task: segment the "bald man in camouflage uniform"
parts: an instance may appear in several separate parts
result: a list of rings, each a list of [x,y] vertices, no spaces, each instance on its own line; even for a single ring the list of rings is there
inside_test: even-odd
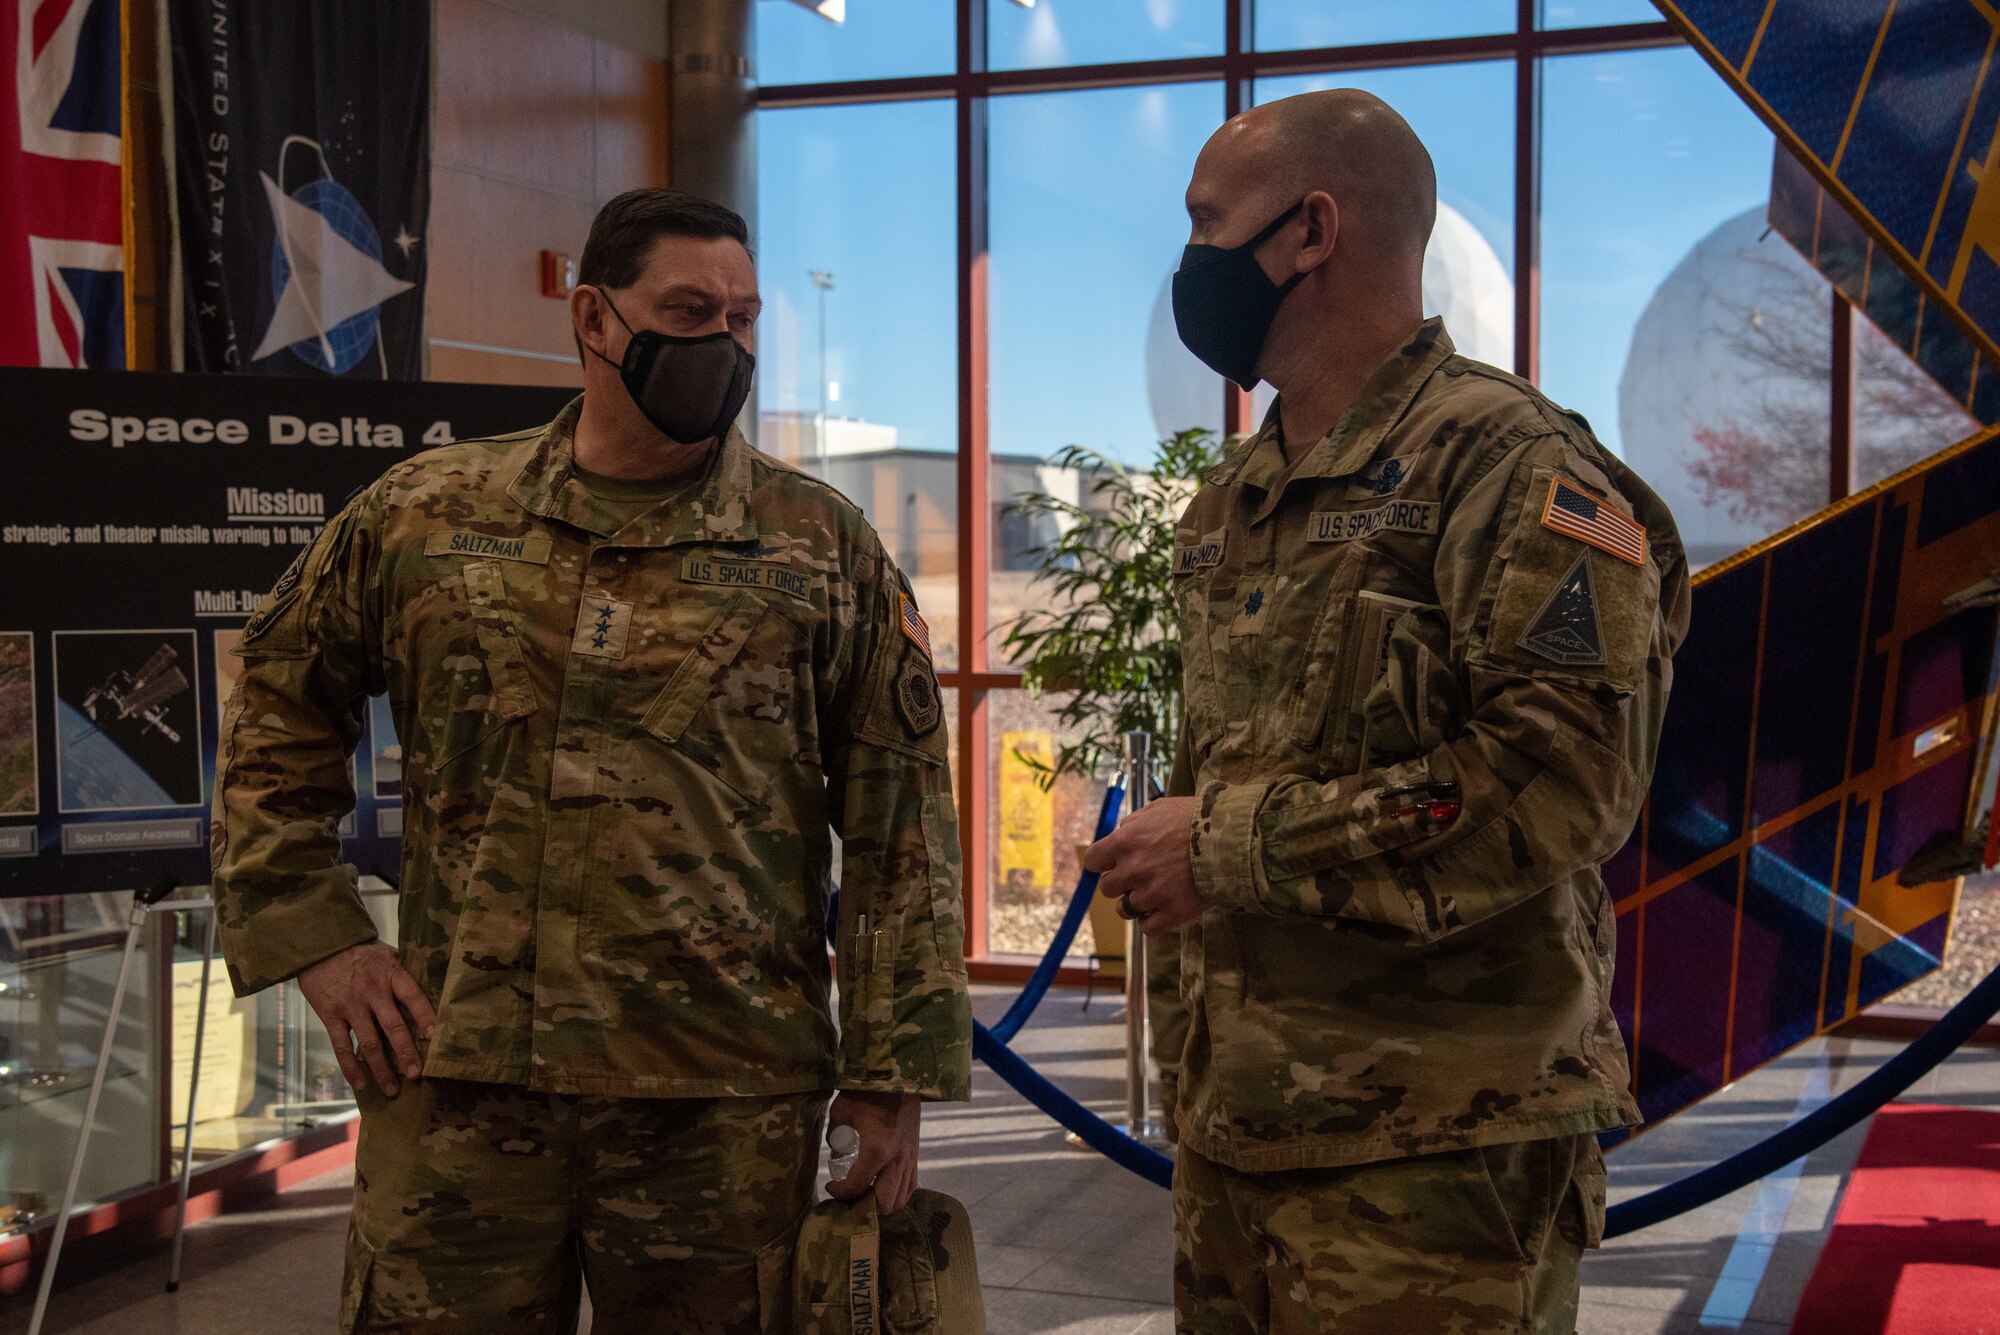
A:
[[[905,584],[858,510],[823,483],[756,452],[737,431],[687,446],[656,433],[616,374],[586,360],[586,394],[546,428],[434,449],[392,469],[341,512],[245,630],[243,674],[224,721],[216,802],[215,884],[227,962],[239,994],[296,977],[326,1024],[363,1110],[342,1330],[570,1331],[587,1280],[598,1331],[759,1332],[789,1277],[789,1241],[810,1197],[827,1102],[862,1134],[862,1161],[841,1185],[898,1210],[914,1184],[918,1100],[968,1098],[969,1024],[946,736],[926,631]],[[576,328],[588,351],[625,361],[610,303],[635,325],[689,338],[727,328],[741,343],[755,314],[755,279],[735,216],[669,192],[639,192],[608,205],[586,249]],[[334,829],[352,802],[348,766],[369,696],[387,692],[403,744],[405,824],[398,947],[379,944]],[[839,1024],[830,1012],[826,924],[835,832],[840,836]]]
[[[1420,319],[1420,263],[1436,194],[1427,154],[1394,111],[1362,93],[1337,92],[1278,102],[1224,126],[1204,152],[1187,195],[1197,241],[1184,268],[1227,250],[1249,256],[1277,293],[1269,333],[1244,355],[1281,393],[1262,430],[1232,447],[1180,519],[1173,568],[1182,628],[1187,716],[1170,792],[1091,852],[1109,893],[1179,958],[1178,985],[1156,991],[1180,1155],[1175,1181],[1178,1328],[1190,1335],[1317,1331],[1393,1335],[1568,1334],[1575,1329],[1580,1254],[1602,1236],[1605,1174],[1594,1134],[1639,1120],[1610,1003],[1614,920],[1597,865],[1626,841],[1650,778],[1675,648],[1688,624],[1686,561],[1666,507],[1572,415],[1513,377],[1457,355],[1441,321]],[[1216,341],[1202,291],[1177,292],[1177,313],[1192,347]]]

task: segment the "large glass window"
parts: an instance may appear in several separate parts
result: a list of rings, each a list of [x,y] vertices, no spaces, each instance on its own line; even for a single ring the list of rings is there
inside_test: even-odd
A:
[[[1546,29],[1561,29],[1659,21],[1662,16],[1658,8],[1648,0],[1541,0],[1538,10],[1538,25]]]
[[[1009,97],[992,102],[990,116],[991,265],[990,406],[994,523],[989,608],[991,625],[1004,626],[1027,604],[1033,545],[1050,537],[1005,513],[1008,503],[1029,491],[1083,501],[1089,480],[1075,470],[1049,466],[1050,455],[1077,443],[1123,463],[1144,463],[1161,437],[1189,427],[1220,427],[1223,383],[1184,351],[1174,330],[1169,285],[1189,233],[1183,198],[1196,154],[1222,119],[1222,91],[1213,83]],[[997,637],[988,648],[998,664]]]
[[[1460,353],[1511,371],[1514,339],[1513,213],[1515,162],[1513,127],[1510,116],[1473,113],[1476,108],[1505,109],[1514,103],[1514,66],[1509,62],[1480,62],[1269,79],[1256,84],[1257,101],[1264,103],[1307,92],[1347,86],[1375,94],[1400,112],[1430,151],[1438,178],[1439,212],[1424,266],[1425,314],[1441,314]]]
[[[933,101],[768,111],[759,122],[760,282],[767,307],[759,328],[759,445],[765,451],[824,477],[862,508],[917,591],[942,668],[958,662],[956,464],[957,435],[955,118],[951,102]]]
[[[1452,0],[1448,3],[1382,3],[1378,0],[1258,0],[1255,9],[1255,46],[1261,50],[1280,50],[1461,37],[1508,32],[1516,27],[1515,0]]]
[[[1553,58],[1544,63],[1540,382],[1552,399],[1587,416],[1600,438],[1637,468],[1674,510],[1692,559],[1699,565],[1718,559],[1810,512],[1826,495],[1830,294],[1826,284],[1765,226],[1773,137],[1692,50],[1678,48]],[[1776,467],[1781,460],[1790,483],[1782,491],[1757,477]]]
[[[756,79],[769,85],[947,74],[953,69],[956,51],[955,6],[946,0],[860,0],[844,6],[844,16],[838,23],[790,0],[762,0],[756,7]]]
[[[1015,0],[991,0],[987,6],[990,67],[997,70],[1070,66],[1221,54],[1224,42],[1224,0],[1037,0],[1030,6]]]
[[[1904,469],[1973,434],[1980,425],[1933,378],[1864,316],[1855,314],[1855,378],[1853,434],[1854,487],[1857,491]]]
[[[1407,117],[1437,163],[1440,214],[1423,275],[1425,300],[1466,354],[1506,369],[1532,362],[1549,397],[1577,411],[1673,505],[1694,563],[1708,564],[1822,507],[1830,489],[1833,308],[1829,285],[1765,226],[1774,139],[1686,45],[1616,47],[1618,26],[1659,42],[1658,10],[1646,0],[1538,0],[1524,32],[1518,0],[1256,0],[978,0],[970,11],[987,36],[983,63],[954,68],[957,6],[945,0],[848,0],[841,26],[783,0],[760,2],[761,271],[769,304],[759,356],[762,447],[825,476],[863,507],[915,584],[940,652],[968,839],[965,873],[975,955],[1016,956],[1039,951],[1071,884],[1102,776],[1036,795],[1021,756],[1061,745],[1049,702],[1019,692],[1002,633],[1025,609],[1048,610],[1054,594],[1032,581],[1038,553],[1073,516],[1014,507],[1031,493],[1096,512],[1091,460],[1054,460],[1066,446],[1085,446],[1116,467],[1147,469],[1162,435],[1223,426],[1226,388],[1178,343],[1170,285],[1188,231],[1181,198],[1198,151],[1224,114],[1224,78],[1251,77],[1258,102],[1341,85],[1375,92]],[[1861,487],[1963,436],[1972,423],[1864,319],[1856,319],[1852,437],[1855,483]],[[841,89],[784,90],[786,84],[941,75],[929,101],[798,107],[841,97]],[[987,573],[982,616],[962,611],[958,581],[977,553]],[[1516,151],[1525,129],[1536,131],[1537,193],[1521,195]],[[958,483],[975,469],[986,478],[984,513],[957,514]],[[1517,228],[1534,218],[1539,273],[1516,273]],[[980,153],[956,160],[960,98],[970,98]],[[971,344],[959,348],[960,286],[977,295]],[[1513,345],[1525,301],[1536,301],[1537,348]],[[954,272],[961,235],[986,238],[968,273]],[[1520,60],[1538,60],[1536,98],[1520,97]],[[1343,68],[1381,60],[1377,44],[1398,43],[1398,68]],[[1248,51],[1222,58],[1232,10]],[[986,429],[960,442],[961,411]]]
[[[1074,740],[1056,718],[1063,696],[1035,695],[1023,690],[997,690],[987,695],[990,851],[986,954],[1037,957],[1046,949],[1071,900],[1081,871],[1079,853],[1091,842],[1109,776],[1066,773],[1044,787],[1036,767],[1053,765],[1059,747]],[[1068,954],[1072,964],[1084,965],[1095,948],[1090,922],[1085,923]]]

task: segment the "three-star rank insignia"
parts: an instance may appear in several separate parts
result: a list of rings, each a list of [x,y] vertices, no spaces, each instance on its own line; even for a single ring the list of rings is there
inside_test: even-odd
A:
[[[602,597],[589,597],[582,600],[572,645],[572,653],[609,659],[623,658],[630,629],[633,609],[633,603]]]
[[[1601,665],[1606,662],[1593,582],[1587,553],[1581,554],[1520,639],[1519,646],[1561,665]]]

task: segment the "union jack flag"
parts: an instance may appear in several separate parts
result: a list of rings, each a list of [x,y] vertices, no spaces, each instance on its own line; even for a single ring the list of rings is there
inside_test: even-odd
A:
[[[126,365],[121,147],[121,49],[119,0],[0,0],[0,69],[12,74],[11,91],[0,98],[0,365],[120,368]]]

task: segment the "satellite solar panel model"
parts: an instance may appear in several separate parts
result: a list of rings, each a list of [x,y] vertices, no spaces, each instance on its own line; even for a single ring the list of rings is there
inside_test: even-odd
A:
[[[1653,787],[1632,840],[1604,869],[1619,921],[1615,1007],[1632,1051],[1635,1094],[1650,1123],[1666,1118],[1940,966],[1962,876],[1995,861],[1996,705],[2000,690],[2000,430],[1988,429],[1696,575],[1691,633],[1680,651]],[[1664,13],[1779,137],[1771,224],[1980,422],[2000,418],[2000,10],[1980,0],[1656,0]]]
[[[1988,355],[2000,358],[2000,78],[1993,74],[2000,19],[1985,0],[1659,0],[1657,5],[1769,126],[1795,158],[1835,194],[1897,266]]]
[[[1635,836],[1605,870],[1620,922],[1616,1008],[1633,1050],[1636,1091],[1649,1122],[1670,1115],[1939,966],[1962,874],[1979,863],[1987,842],[1979,799],[1990,791],[2000,617],[2000,431],[1989,430],[1696,576],[1691,632],[1680,653],[1653,787]]]

